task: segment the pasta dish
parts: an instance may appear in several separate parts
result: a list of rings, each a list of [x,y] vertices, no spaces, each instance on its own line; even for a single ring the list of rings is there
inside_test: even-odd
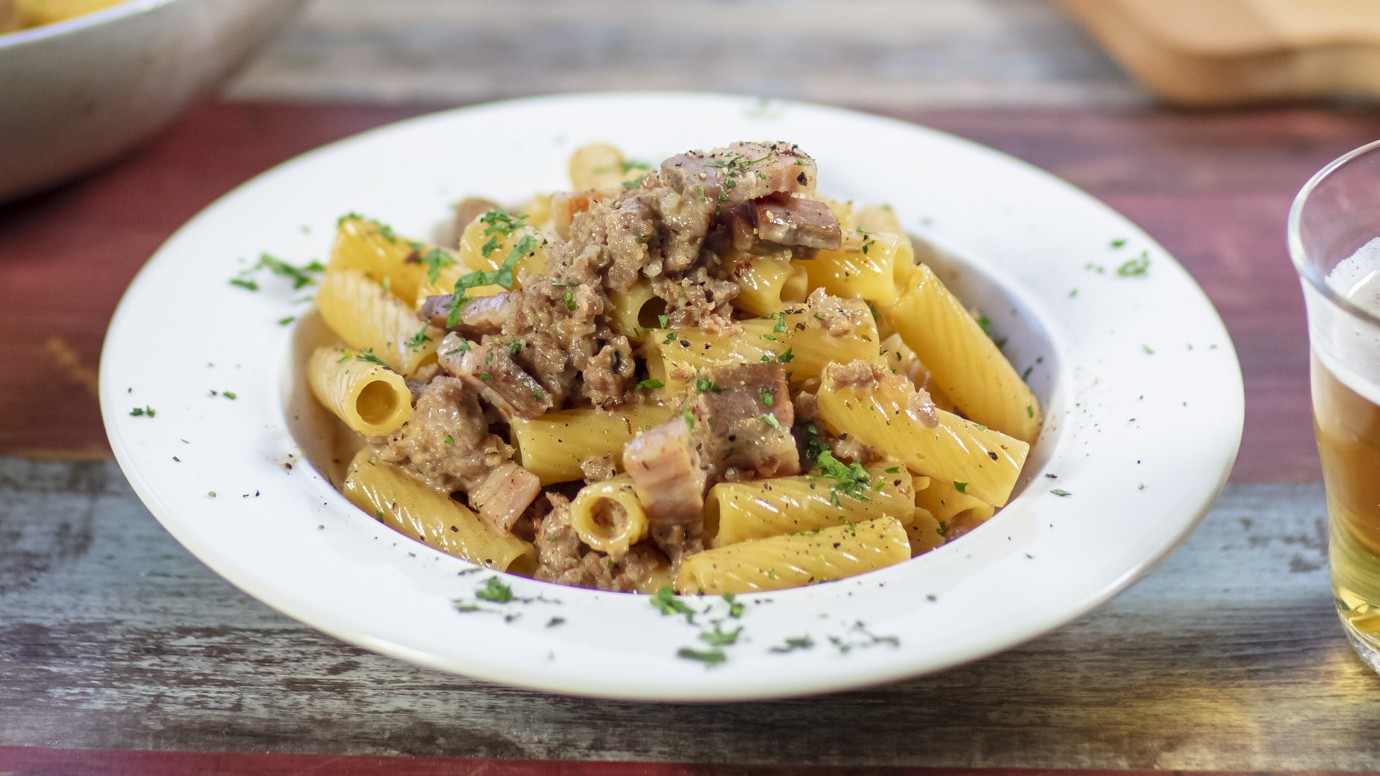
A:
[[[583,145],[569,159],[570,191],[538,195],[515,207],[473,197],[456,205],[454,238],[439,246],[398,235],[389,226],[352,213],[341,218],[315,304],[339,343],[314,349],[304,366],[313,394],[352,432],[357,444],[340,489],[357,507],[405,535],[477,564],[567,585],[622,591],[723,594],[787,588],[848,577],[907,560],[974,529],[1008,501],[1043,420],[1039,403],[983,325],[916,255],[893,210],[827,199],[818,193],[815,160],[789,143],[740,142],[647,165],[603,144]]]

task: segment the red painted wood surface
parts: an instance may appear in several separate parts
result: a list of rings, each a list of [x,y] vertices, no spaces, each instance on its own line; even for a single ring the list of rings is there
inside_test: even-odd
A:
[[[1232,334],[1242,362],[1247,394],[1246,435],[1233,477],[1236,481],[1304,481],[1318,479],[1307,398],[1307,347],[1300,293],[1284,248],[1284,219],[1294,193],[1315,169],[1347,150],[1380,136],[1380,110],[1297,109],[1230,113],[1182,113],[1146,110],[1030,109],[940,111],[904,117],[993,146],[1049,170],[1094,194],[1138,223],[1182,261],[1215,302]],[[119,163],[57,190],[0,206],[0,350],[8,364],[0,373],[0,455],[73,458],[108,456],[96,399],[97,365],[105,329],[121,293],[143,262],[178,226],[229,189],[277,163],[319,145],[424,109],[224,103],[201,107]]]

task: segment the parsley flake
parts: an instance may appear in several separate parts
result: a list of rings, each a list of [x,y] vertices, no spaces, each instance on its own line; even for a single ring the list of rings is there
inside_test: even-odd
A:
[[[807,635],[797,637],[788,637],[783,644],[771,647],[769,651],[773,653],[787,653],[799,650],[812,648],[815,645],[813,639]]]
[[[705,393],[719,393],[723,390],[713,381],[705,378],[698,378],[696,381],[696,388],[698,392]]]
[[[722,648],[714,647],[708,650],[698,650],[688,647],[684,647],[677,651],[677,656],[684,659],[699,661],[704,663],[710,666],[722,664],[728,659]]]
[[[449,252],[439,248],[433,248],[423,256],[422,261],[426,268],[428,281],[432,284],[438,283],[442,268],[456,265],[457,261]]]
[[[685,616],[688,622],[693,623],[694,612],[691,607],[675,595],[672,587],[661,587],[649,600],[652,606],[656,608],[664,615],[675,615],[680,614]]]
[[[475,597],[481,600],[497,603],[507,603],[513,601],[514,597],[511,588],[496,577],[489,577],[484,585],[476,591]]]
[[[1116,274],[1121,277],[1138,276],[1146,275],[1150,261],[1147,253],[1143,252],[1140,256],[1136,258],[1128,260],[1120,265],[1116,270]]]
[[[365,350],[355,355],[355,361],[370,363],[383,367],[385,369],[390,369],[387,363],[374,353],[372,348],[366,348]]]

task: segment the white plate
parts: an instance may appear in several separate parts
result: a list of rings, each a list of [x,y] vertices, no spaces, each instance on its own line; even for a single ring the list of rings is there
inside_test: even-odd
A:
[[[436,114],[382,128],[304,155],[239,187],[192,220],[163,246],[130,286],[111,324],[101,363],[101,401],[111,447],[138,494],[169,531],[200,559],[246,592],[293,617],[356,645],[443,670],[523,687],[617,698],[721,700],[788,696],[859,687],[943,669],[1007,649],[1076,619],[1146,573],[1188,535],[1223,484],[1239,447],[1244,391],[1234,350],[1216,311],[1180,265],[1138,228],[1085,194],[1030,166],[980,146],[907,123],[824,107],[699,94],[610,94],[522,100]],[[351,506],[305,458],[321,446],[300,430],[316,421],[294,405],[293,334],[307,327],[278,322],[309,308],[286,281],[260,273],[257,294],[229,284],[264,252],[298,263],[325,257],[337,217],[353,210],[390,223],[401,234],[428,237],[455,200],[474,192],[505,202],[563,186],[567,154],[583,141],[610,140],[641,160],[757,138],[788,139],[817,157],[822,193],[863,203],[891,202],[913,233],[941,248],[955,289],[986,311],[1019,370],[1027,368],[1049,418],[1013,501],[997,517],[962,539],[899,566],[845,581],[748,598],[743,613],[723,626],[743,629],[726,662],[712,667],[677,654],[729,610],[719,598],[697,602],[695,623],[658,612],[645,597],[563,588],[521,578],[505,578],[520,601],[457,612],[492,575],[393,533]],[[1144,274],[1119,275],[1118,266],[1148,257]],[[780,652],[794,638],[814,646]]]

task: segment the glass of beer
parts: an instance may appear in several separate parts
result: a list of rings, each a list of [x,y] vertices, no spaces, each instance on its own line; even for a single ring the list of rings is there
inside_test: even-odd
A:
[[[1320,170],[1301,190],[1292,207],[1288,223],[1289,250],[1301,280],[1307,311],[1311,356],[1311,387],[1316,438],[1322,464],[1328,511],[1331,580],[1335,604],[1345,632],[1359,655],[1380,672],[1380,144],[1379,140],[1345,155]]]

